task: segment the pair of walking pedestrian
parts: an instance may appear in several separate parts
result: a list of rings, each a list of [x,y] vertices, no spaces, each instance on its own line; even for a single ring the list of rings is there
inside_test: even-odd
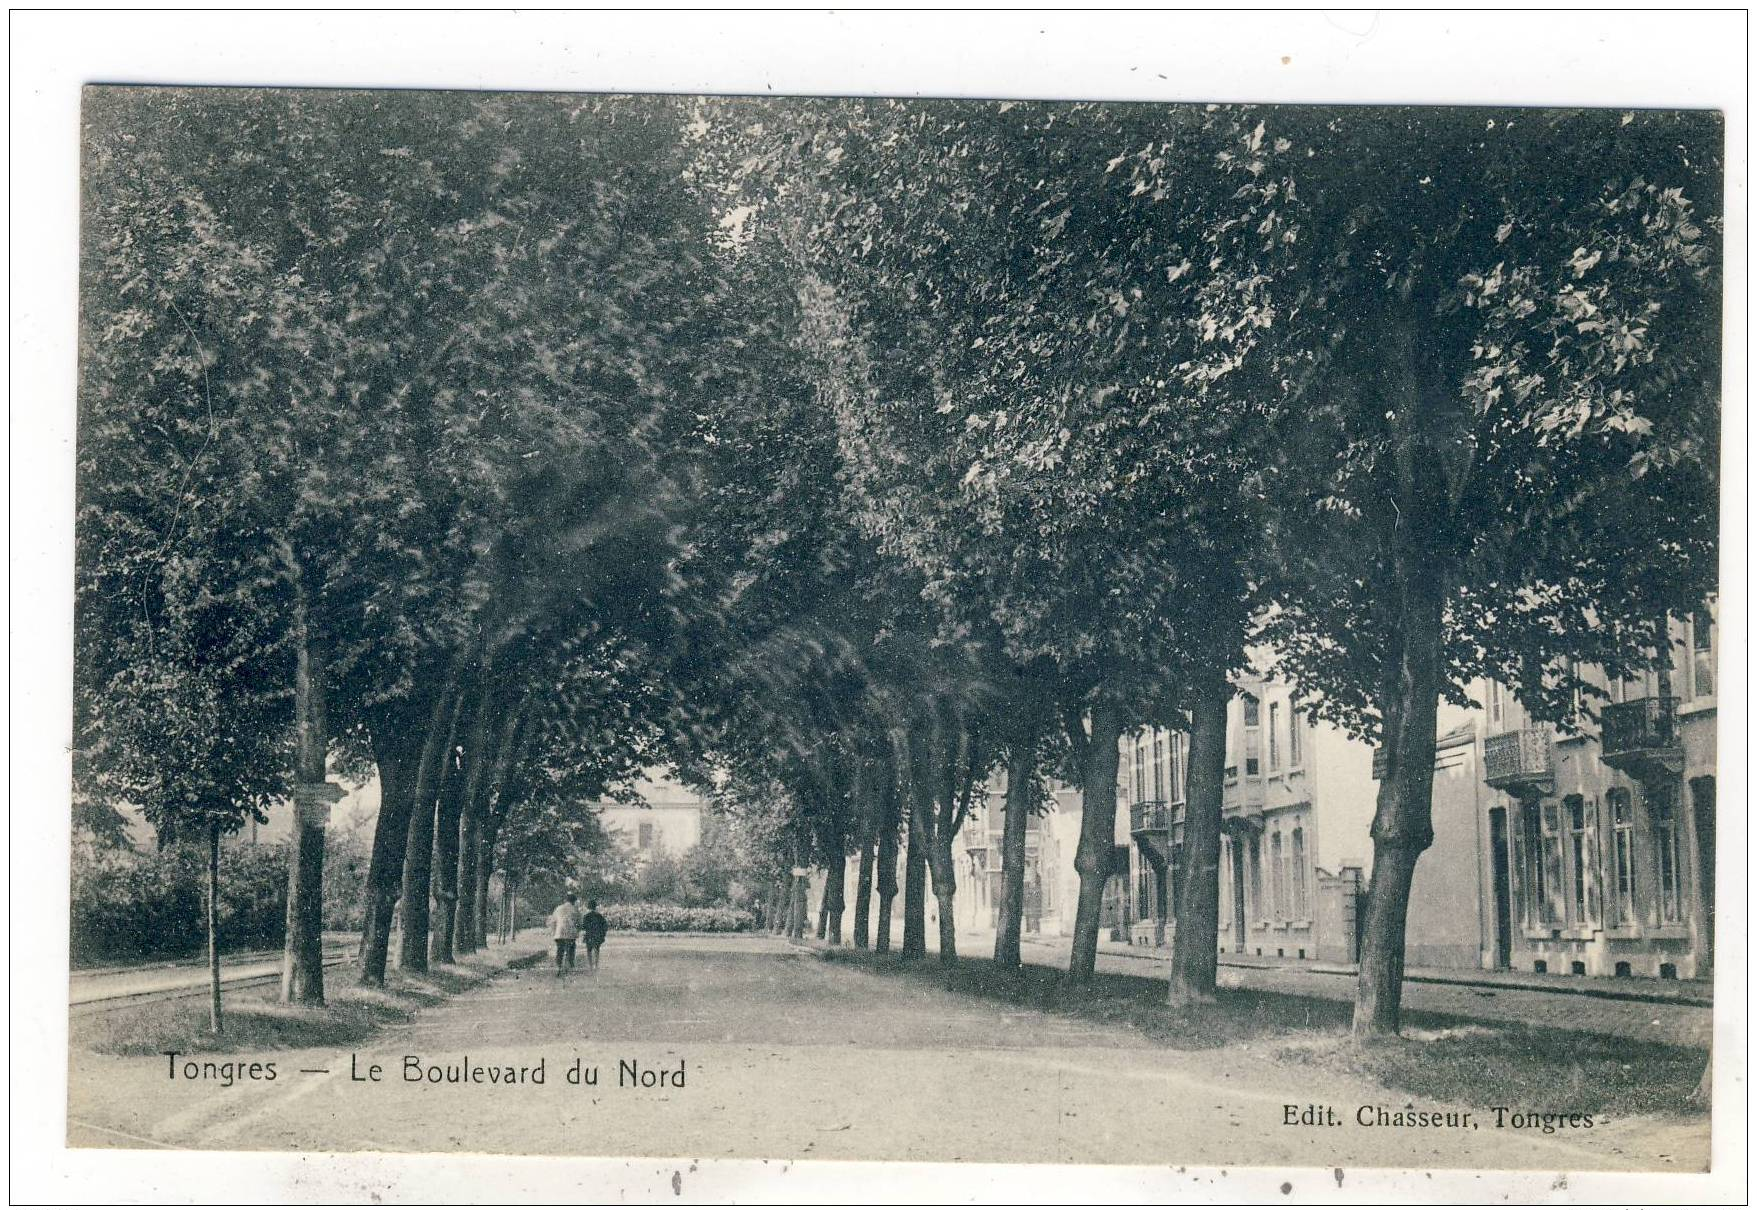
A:
[[[608,933],[608,925],[595,900],[588,901],[585,915],[581,915],[577,906],[577,896],[570,892],[551,914],[549,920],[555,945],[555,961],[557,978],[574,969],[577,942],[584,941],[588,972],[598,969],[600,951]]]

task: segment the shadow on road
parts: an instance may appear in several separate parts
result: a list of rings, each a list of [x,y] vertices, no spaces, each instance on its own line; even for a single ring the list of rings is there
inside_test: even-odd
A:
[[[1708,1058],[1706,1051],[1548,1026],[1500,1022],[1488,1025],[1464,1017],[1420,1012],[1405,1013],[1403,1037],[1362,1043],[1350,1035],[1352,1005],[1339,1000],[1239,989],[1220,989],[1213,1003],[1174,1008],[1167,1003],[1164,979],[1100,972],[1087,985],[1072,984],[1063,971],[1032,964],[1007,972],[986,958],[961,957],[951,964],[932,958],[915,961],[853,949],[822,949],[816,955],[828,964],[871,976],[913,983],[1023,1011],[1035,1011],[1136,1033],[1154,1044],[1175,1050],[1248,1049],[1292,1066],[1365,1077],[1398,1092],[1452,1104],[1521,1107],[1532,1112],[1630,1114],[1699,1112],[1691,1100]],[[1003,1014],[996,1028],[1008,1027]]]

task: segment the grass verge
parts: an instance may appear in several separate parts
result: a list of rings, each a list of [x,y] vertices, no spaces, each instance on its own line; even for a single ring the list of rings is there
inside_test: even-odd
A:
[[[1078,1018],[1099,1025],[1135,1031],[1156,1044],[1175,1050],[1244,1049],[1307,1072],[1316,1069],[1363,1078],[1397,1094],[1466,1107],[1510,1106],[1523,1111],[1621,1116],[1658,1113],[1701,1113],[1693,1098],[1708,1057],[1707,1051],[1552,1027],[1502,1023],[1487,1024],[1431,1013],[1406,1013],[1404,1036],[1362,1043],[1350,1034],[1352,1006],[1341,1001],[1257,991],[1222,989],[1212,1003],[1169,1007],[1164,980],[1131,975],[1099,974],[1086,986],[1071,984],[1060,970],[1030,964],[1013,973],[985,958],[962,957],[948,965],[933,957],[912,962],[863,950],[819,950],[823,961],[1013,1006]]]
[[[193,1055],[284,1049],[354,1046],[365,1042],[383,1029],[406,1021],[419,1011],[486,983],[502,971],[531,965],[543,958],[543,950],[521,948],[508,952],[500,949],[420,975],[392,971],[384,988],[359,987],[351,964],[326,970],[326,1005],[318,1007],[280,1003],[273,985],[231,990],[224,995],[224,1034],[211,1033],[205,995],[159,1000],[102,1011],[81,1011],[70,1014],[70,1047],[110,1055],[155,1055],[170,1051]]]

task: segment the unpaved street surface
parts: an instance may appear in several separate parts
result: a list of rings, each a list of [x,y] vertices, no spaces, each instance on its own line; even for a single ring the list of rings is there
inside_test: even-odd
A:
[[[1481,1110],[1463,1127],[1363,1127],[1353,1121],[1360,1105],[1402,1109],[1409,1102],[1365,1081],[1319,1074],[1277,1060],[1263,1046],[1171,1051],[1134,1032],[1051,1011],[1014,1009],[844,964],[826,963],[764,937],[732,939],[611,939],[601,972],[560,981],[546,968],[514,973],[417,1015],[359,1051],[281,1051],[216,1057],[219,1061],[274,1061],[276,1079],[171,1078],[167,1058],[116,1058],[75,1051],[70,1071],[70,1143],[87,1146],[396,1151],[456,1150],[516,1154],[1158,1164],[1461,1167],[1702,1169],[1708,1156],[1706,1120],[1607,1119],[1582,1132],[1497,1129]],[[1283,1125],[1288,1104],[1334,1106],[1340,1125]],[[444,1082],[452,1072],[477,1082]],[[1417,1103],[1416,1110],[1461,1110]]]

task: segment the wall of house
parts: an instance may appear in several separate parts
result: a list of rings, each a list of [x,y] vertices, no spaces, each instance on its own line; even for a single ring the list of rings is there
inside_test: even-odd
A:
[[[1356,945],[1360,896],[1363,886],[1362,874],[1358,868],[1350,866],[1334,874],[1320,872],[1317,878],[1315,930],[1315,958],[1326,963],[1351,963],[1357,959]]]
[[[1376,807],[1377,785],[1372,775],[1372,748],[1327,724],[1315,723],[1309,727],[1308,779],[1310,795],[1317,808],[1315,861],[1320,868],[1332,874],[1349,865],[1370,873],[1372,856],[1370,829]]]
[[[701,807],[687,804],[665,803],[644,807],[607,803],[600,808],[601,822],[607,831],[618,837],[639,860],[645,860],[661,852],[675,857],[687,852],[699,842],[701,833]]]
[[[658,769],[647,771],[633,789],[645,806],[605,800],[595,804],[604,828],[622,840],[639,861],[660,852],[679,857],[700,842],[705,800]]]
[[[1482,781],[1480,740],[1474,721],[1465,721],[1449,731],[1435,755],[1432,814],[1434,842],[1417,863],[1407,921],[1406,964],[1412,966],[1475,969],[1492,962],[1492,921],[1486,916],[1486,786]]]
[[[1554,791],[1527,801],[1484,787],[1481,808],[1506,812],[1511,890],[1511,967],[1565,974],[1697,978],[1709,970],[1713,839],[1698,830],[1713,823],[1713,810],[1696,810],[1699,794],[1705,807],[1714,800],[1716,777],[1716,637],[1709,618],[1673,621],[1671,691],[1678,700],[1678,737],[1683,757],[1683,772],[1652,785],[1603,763],[1593,717],[1603,700],[1595,699],[1576,717],[1577,733],[1555,728],[1550,747]],[[1479,690],[1484,736],[1537,725],[1511,695],[1485,684]],[[1624,684],[1610,684],[1589,669],[1586,678],[1604,688],[1613,702],[1658,696],[1658,677],[1651,672]],[[1492,896],[1492,848],[1484,848],[1483,898]]]

